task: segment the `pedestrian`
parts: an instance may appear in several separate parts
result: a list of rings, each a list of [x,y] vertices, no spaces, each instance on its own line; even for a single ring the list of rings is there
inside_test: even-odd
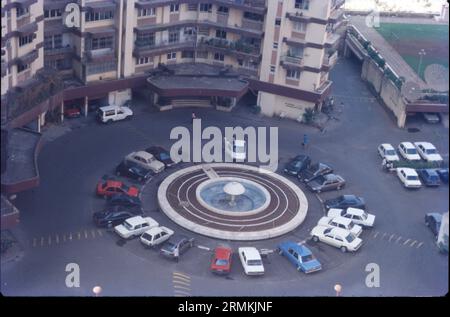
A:
[[[306,134],[305,133],[303,137],[303,141],[302,145],[305,150],[308,144],[309,138],[308,140],[308,135]]]
[[[329,105],[331,109],[333,109],[334,103],[334,99],[332,96],[329,101]]]
[[[387,170],[387,162],[386,158],[383,158],[382,163],[382,168],[383,170]]]

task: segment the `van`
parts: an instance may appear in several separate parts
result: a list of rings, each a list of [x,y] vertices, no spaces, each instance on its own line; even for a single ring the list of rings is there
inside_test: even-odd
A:
[[[97,114],[97,118],[100,122],[105,123],[109,123],[115,121],[123,120],[131,117],[133,114],[132,110],[130,108],[122,106],[106,106],[104,107],[100,107],[98,110]]]

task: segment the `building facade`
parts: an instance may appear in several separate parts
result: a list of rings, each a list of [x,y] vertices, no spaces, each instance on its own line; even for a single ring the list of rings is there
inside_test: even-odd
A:
[[[141,77],[161,64],[204,63],[228,68],[242,75],[258,95],[258,104],[265,115],[281,115],[293,118],[301,116],[306,108],[319,107],[332,85],[327,76],[337,59],[337,47],[340,38],[338,30],[343,18],[342,0],[109,0],[41,0],[15,1],[2,1],[2,98],[7,91],[30,78],[41,68],[55,68],[65,79],[73,78],[88,87],[93,85],[109,87],[84,94],[80,88],[76,93],[63,94],[66,102],[68,98],[82,98],[87,112],[89,101],[102,98],[104,103],[121,104],[130,99],[133,86],[127,79]],[[120,81],[121,85],[113,85],[113,81]]]

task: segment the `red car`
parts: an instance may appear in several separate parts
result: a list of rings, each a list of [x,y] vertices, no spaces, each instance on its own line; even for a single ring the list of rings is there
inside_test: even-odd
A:
[[[97,195],[105,197],[112,196],[118,194],[124,194],[133,197],[137,197],[139,193],[139,192],[138,188],[132,186],[128,186],[123,183],[124,182],[113,180],[105,180],[107,181],[102,181],[98,183],[97,188]]]
[[[70,108],[66,108],[64,112],[65,117],[70,118],[76,118],[81,116],[81,112],[79,108],[77,107],[74,107]]]
[[[218,274],[229,274],[231,268],[232,250],[231,248],[222,246],[220,246],[215,249],[214,254],[212,258],[211,264],[211,268],[210,266],[212,272]]]

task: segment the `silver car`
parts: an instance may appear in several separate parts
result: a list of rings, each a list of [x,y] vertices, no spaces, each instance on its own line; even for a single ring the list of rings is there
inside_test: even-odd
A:
[[[345,186],[345,181],[341,176],[333,174],[325,174],[327,175],[322,175],[306,183],[307,187],[313,192],[317,192],[317,193],[325,191],[334,190],[339,190]]]

